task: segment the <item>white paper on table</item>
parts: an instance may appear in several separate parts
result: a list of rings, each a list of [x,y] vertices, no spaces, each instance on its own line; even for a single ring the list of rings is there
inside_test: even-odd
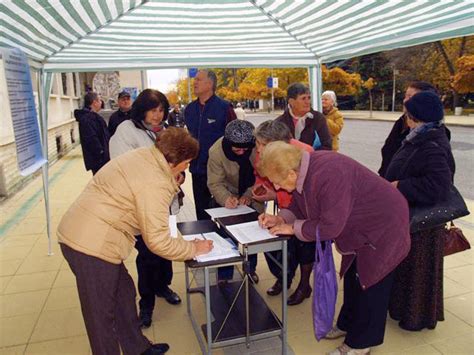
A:
[[[184,240],[189,241],[194,241],[196,239],[200,240],[204,240],[202,234],[192,234],[188,235],[184,235],[182,236]]]
[[[258,221],[249,222],[227,226],[226,227],[231,234],[242,244],[246,244],[259,241],[270,239],[277,237],[278,236],[273,235],[266,229],[259,226]]]
[[[169,224],[170,234],[172,238],[177,238],[178,234],[177,221],[177,216],[175,215],[170,215],[169,218]]]
[[[195,259],[199,262],[203,262],[224,259],[241,256],[240,254],[234,245],[229,242],[223,238],[218,234],[214,232],[209,233],[203,233],[202,235],[204,239],[213,241],[213,249],[209,253],[197,256]]]
[[[251,213],[256,211],[254,209],[248,206],[244,205],[239,205],[237,208],[231,209],[223,207],[207,209],[204,210],[211,216],[212,220],[213,219],[230,216],[245,214]]]

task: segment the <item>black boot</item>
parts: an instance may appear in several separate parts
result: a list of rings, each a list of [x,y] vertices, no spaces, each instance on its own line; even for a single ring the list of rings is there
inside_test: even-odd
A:
[[[152,320],[152,311],[146,310],[140,310],[139,316],[141,323],[141,327],[144,328],[148,328],[151,326]]]
[[[140,355],[160,355],[166,353],[169,349],[170,348],[168,344],[166,343],[158,343],[152,345],[144,352]]]
[[[156,293],[157,297],[160,297],[165,298],[165,299],[169,304],[176,305],[180,303],[181,303],[181,299],[178,294],[168,287],[167,287],[162,290],[160,290]]]
[[[288,297],[287,304],[290,305],[297,305],[303,302],[305,299],[310,297],[312,290],[309,283],[309,279],[313,268],[313,262],[308,264],[300,265],[301,275],[300,281],[296,290],[292,295]]]

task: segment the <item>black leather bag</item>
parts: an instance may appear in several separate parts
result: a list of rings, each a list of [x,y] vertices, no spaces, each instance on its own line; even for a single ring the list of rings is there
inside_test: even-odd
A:
[[[454,185],[451,185],[448,197],[445,201],[440,202],[433,206],[428,206],[410,207],[410,232],[413,233],[439,226],[461,217],[468,215],[470,213],[461,195]]]

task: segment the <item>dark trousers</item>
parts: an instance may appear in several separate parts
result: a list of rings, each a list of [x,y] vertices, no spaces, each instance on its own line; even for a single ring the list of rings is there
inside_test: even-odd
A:
[[[123,263],[117,265],[76,251],[61,243],[61,250],[75,276],[84,320],[93,355],[120,355],[120,348],[127,355],[137,355],[147,350],[151,345],[149,341],[141,332],[135,301],[136,293],[133,281]]]
[[[386,322],[387,312],[394,275],[393,271],[383,279],[376,284],[365,290],[363,290],[360,284],[356,266],[356,259],[344,276],[344,302],[339,315],[337,323],[338,328],[347,332],[345,343],[350,347],[356,349],[362,349],[379,345],[383,343]]]
[[[137,241],[135,245],[138,252],[136,263],[138,274],[138,289],[140,297],[139,306],[140,304],[140,310],[150,312],[154,310],[156,292],[157,293],[167,288],[171,283],[173,275],[172,262],[153,253],[149,250],[143,240],[142,236],[136,236]]]
[[[274,277],[282,283],[282,270],[280,266],[276,262],[270,258],[270,255],[279,263],[282,265],[283,260],[281,251],[273,251],[264,253],[266,261],[270,271]],[[288,248],[287,255],[287,280],[289,285],[291,285],[293,279],[295,274],[296,267],[290,264],[296,259],[292,255],[290,248]]]
[[[288,242],[288,283],[291,284],[293,278],[299,265],[304,265],[313,263],[315,260],[315,242],[304,242],[300,240],[293,236]]]
[[[212,219],[204,210],[209,208],[211,201],[212,197],[207,185],[207,176],[198,174],[192,174],[192,181],[193,193],[195,205],[196,215],[198,220],[207,220]]]

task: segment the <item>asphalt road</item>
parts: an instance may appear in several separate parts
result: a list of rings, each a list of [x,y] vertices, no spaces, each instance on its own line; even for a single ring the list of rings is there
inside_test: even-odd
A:
[[[345,124],[340,137],[340,152],[349,156],[376,172],[380,166],[381,160],[380,150],[394,122],[378,121],[350,120],[345,120]],[[448,128],[451,130],[451,143],[456,163],[455,185],[460,191],[464,198],[474,200],[474,128],[453,126]],[[248,115],[248,120],[257,125],[266,120],[276,117],[275,115],[267,114]]]

